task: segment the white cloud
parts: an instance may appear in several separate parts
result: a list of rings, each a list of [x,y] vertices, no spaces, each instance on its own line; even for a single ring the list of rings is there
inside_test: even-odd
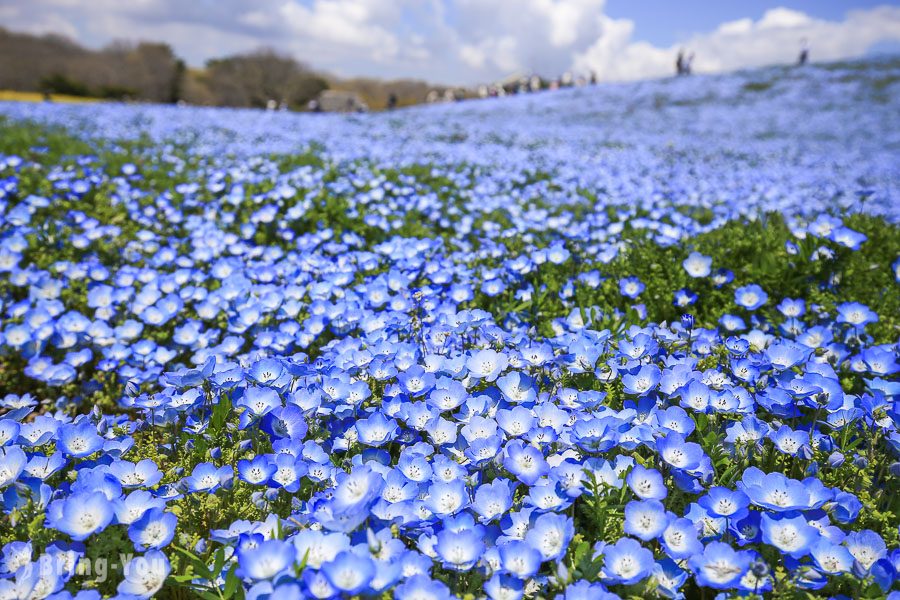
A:
[[[632,42],[630,30],[626,36],[624,26],[613,26],[607,39],[600,38],[589,48],[575,58],[575,70],[597,72],[601,79],[614,80],[638,79],[672,74],[675,55],[681,47],[695,54],[694,68],[696,72],[712,73],[769,64],[788,63],[796,59],[802,40],[807,40],[814,60],[833,60],[859,57],[878,43],[900,40],[900,7],[884,6],[868,10],[850,11],[843,21],[837,22],[815,19],[803,13],[785,8],[774,8],[766,12],[759,20],[745,19],[723,23],[712,32],[694,35],[681,44],[663,48]]]
[[[757,20],[745,18],[722,23],[716,29],[687,37],[679,46],[659,47],[636,39],[634,21],[605,15],[605,0],[258,0],[251,3],[240,0],[91,0],[34,0],[1,7],[4,27],[33,32],[60,32],[96,47],[119,38],[165,40],[192,64],[202,64],[206,59],[266,45],[291,54],[316,67],[344,75],[423,78],[437,82],[472,83],[494,80],[519,71],[533,71],[550,77],[571,69],[585,74],[592,71],[607,81],[670,75],[680,46],[696,54],[695,71],[712,72],[795,60],[801,38],[808,40],[814,61],[858,57],[877,44],[900,42],[900,7],[887,6],[849,12],[842,21],[825,21],[786,7],[772,8]]]

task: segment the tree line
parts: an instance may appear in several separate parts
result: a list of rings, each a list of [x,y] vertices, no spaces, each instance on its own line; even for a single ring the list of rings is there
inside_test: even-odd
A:
[[[325,89],[333,88],[356,92],[371,108],[384,108],[392,94],[398,106],[422,102],[433,87],[424,82],[411,80],[389,81],[370,79],[341,80],[320,72],[293,58],[265,48],[241,54],[209,60],[203,69],[189,69],[168,44],[155,42],[115,42],[99,50],[88,49],[68,38],[57,34],[35,35],[10,31],[0,27],[0,89],[103,98],[113,100],[131,100],[166,103],[184,102],[201,105],[265,108],[273,103],[296,110],[302,110]]]

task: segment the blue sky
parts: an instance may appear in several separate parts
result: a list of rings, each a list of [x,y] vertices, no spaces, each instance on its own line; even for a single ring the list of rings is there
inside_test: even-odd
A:
[[[314,67],[337,75],[424,79],[432,82],[465,85],[489,82],[514,74],[536,73],[551,78],[568,71],[581,74],[596,73],[601,80],[630,80],[671,75],[675,55],[682,46],[695,55],[694,71],[711,73],[795,61],[803,39],[808,41],[813,61],[852,59],[876,51],[900,51],[900,6],[895,2],[812,0],[757,1],[643,0],[93,0],[85,3],[69,0],[0,0],[0,22],[7,28],[38,33],[61,33],[96,48],[120,39],[165,41],[193,66],[201,66],[208,59],[267,46],[294,57]]]
[[[713,30],[721,23],[747,17],[759,19],[767,10],[778,7],[784,7],[803,12],[813,17],[835,21],[842,20],[848,10],[867,9],[887,4],[883,1],[810,0],[787,1],[783,2],[750,0],[744,1],[726,0],[715,2],[707,0],[607,0],[605,13],[614,18],[628,18],[635,21],[635,39],[665,46],[676,44],[693,34]]]

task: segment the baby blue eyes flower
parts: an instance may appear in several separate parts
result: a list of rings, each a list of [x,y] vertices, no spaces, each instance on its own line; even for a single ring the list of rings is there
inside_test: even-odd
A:
[[[646,500],[662,500],[666,498],[668,491],[666,487],[662,476],[660,472],[654,469],[648,469],[640,465],[636,465],[626,476],[626,482],[631,490],[640,498]]]
[[[683,267],[689,276],[696,278],[701,278],[709,276],[711,271],[712,258],[704,255],[698,252],[692,252],[682,263]]]
[[[683,436],[678,433],[670,433],[662,438],[657,440],[656,444],[657,450],[660,456],[667,464],[678,469],[689,471],[697,469],[705,455],[700,445],[692,442],[686,442]]]
[[[389,442],[396,436],[398,429],[397,424],[395,420],[386,418],[382,413],[376,411],[370,415],[367,419],[358,420],[355,425],[360,443],[368,446],[379,447]]]
[[[544,561],[555,561],[561,559],[575,534],[574,523],[570,518],[563,514],[549,513],[544,513],[537,518],[528,530],[525,536],[525,541],[532,547],[539,551]]]
[[[117,587],[119,594],[128,595],[140,598],[151,598],[161,589],[171,571],[171,566],[165,554],[157,550],[151,550],[140,556],[135,557],[123,567],[124,579]]]
[[[759,285],[751,284],[736,289],[734,295],[736,304],[750,311],[755,311],[767,302],[768,296]]]
[[[0,490],[16,482],[28,463],[28,459],[24,451],[19,446],[10,446],[6,447],[0,447]]]
[[[717,589],[729,589],[734,588],[750,566],[751,556],[747,551],[736,551],[725,542],[709,542],[701,554],[696,554],[688,559],[688,565],[693,572],[699,584]]]
[[[615,544],[606,546],[603,550],[603,566],[601,574],[604,581],[611,584],[633,585],[644,579],[650,575],[655,565],[652,552],[644,547],[638,542],[630,538],[621,538]]]
[[[791,517],[783,514],[774,516],[764,513],[761,518],[762,541],[775,547],[784,553],[795,558],[800,558],[807,555],[814,544],[818,542],[821,536],[816,528],[809,525],[805,518],[801,515]]]
[[[549,466],[540,450],[530,445],[524,445],[520,442],[513,441],[508,443],[505,449],[503,461],[503,466],[525,485],[532,485],[541,477],[549,473]]]
[[[88,456],[99,450],[103,447],[103,440],[97,433],[96,427],[90,422],[85,420],[77,424],[63,425],[59,431],[57,445],[64,453],[72,457],[81,458]]]
[[[489,522],[499,518],[508,512],[512,505],[512,491],[513,487],[508,479],[498,478],[490,483],[479,486],[475,492],[472,507],[480,517],[481,522]]]
[[[155,508],[145,512],[143,516],[132,524],[128,530],[129,537],[135,545],[136,551],[143,551],[149,549],[159,549],[168,545],[173,539],[178,520],[175,514]]]
[[[669,517],[663,504],[656,500],[631,501],[624,508],[624,532],[645,541],[649,541],[658,537],[665,531],[669,521]]]
[[[332,560],[322,564],[322,572],[334,588],[348,595],[357,594],[365,590],[375,575],[375,564],[370,558],[356,554],[350,551],[342,551]]]
[[[437,542],[435,546],[435,550],[439,558],[443,561],[443,565],[448,569],[460,571],[471,569],[481,557],[484,551],[484,542],[481,534],[471,529],[466,529],[459,531],[450,531],[445,529],[437,534]]]
[[[204,492],[211,493],[222,486],[230,483],[233,476],[233,471],[231,467],[227,465],[217,468],[211,463],[199,463],[193,470],[190,476],[185,478],[183,481],[189,492]]]
[[[508,358],[505,354],[499,353],[490,349],[485,349],[476,352],[469,356],[466,362],[466,366],[472,376],[491,382],[495,381],[500,373],[506,369],[508,365]]]
[[[698,504],[715,516],[738,519],[745,514],[750,501],[746,494],[738,490],[731,490],[727,488],[719,486],[715,486],[709,489],[709,492],[698,500]]]
[[[702,552],[703,546],[698,537],[698,526],[688,518],[670,518],[661,536],[661,545],[668,556],[674,559],[685,559]]]
[[[625,387],[625,392],[629,394],[638,395],[643,395],[654,389],[660,380],[661,374],[660,369],[654,365],[644,365],[634,374],[627,374],[622,376],[622,382]]]
[[[296,550],[292,544],[275,539],[263,541],[253,547],[244,549],[238,549],[237,553],[238,563],[243,576],[252,580],[263,580],[272,579],[292,567],[296,558]]]
[[[55,501],[48,507],[49,519],[48,525],[68,535],[75,541],[82,541],[106,528],[112,520],[114,515],[112,503],[103,492],[80,492],[72,495],[65,499]]]
[[[637,298],[644,290],[646,286],[636,277],[626,277],[619,280],[619,289],[622,296],[632,299]]]

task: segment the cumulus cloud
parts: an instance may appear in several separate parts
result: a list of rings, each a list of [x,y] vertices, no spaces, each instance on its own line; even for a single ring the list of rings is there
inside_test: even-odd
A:
[[[96,47],[117,39],[145,39],[166,41],[195,66],[212,57],[269,46],[322,69],[345,75],[422,78],[437,82],[468,84],[493,80],[518,72],[534,72],[551,77],[568,70],[584,73],[594,72],[603,80],[637,79],[671,74],[675,55],[681,46],[696,54],[694,65],[696,72],[714,72],[793,60],[804,37],[809,42],[814,60],[824,60],[857,57],[878,44],[900,42],[900,8],[888,6],[849,12],[842,21],[825,21],[789,8],[773,8],[757,19],[746,18],[723,23],[714,30],[688,36],[677,45],[661,47],[635,39],[635,22],[605,15],[605,0],[258,0],[251,3],[242,0],[91,0],[33,0],[0,7],[3,25],[15,30],[62,33]]]
[[[632,42],[631,31],[622,26],[611,25],[610,35],[599,38],[593,45],[577,55],[574,61],[574,69],[583,71],[594,70],[602,79],[617,80],[637,79],[671,74],[673,60],[680,48],[695,54],[694,71],[710,73],[791,61],[796,58],[803,40],[809,45],[815,60],[833,60],[859,57],[876,44],[900,40],[900,7],[883,6],[868,10],[850,11],[843,21],[837,22],[815,19],[801,12],[784,8],[775,8],[768,11],[758,20],[744,19],[723,23],[711,32],[693,35],[679,44],[664,48]]]

